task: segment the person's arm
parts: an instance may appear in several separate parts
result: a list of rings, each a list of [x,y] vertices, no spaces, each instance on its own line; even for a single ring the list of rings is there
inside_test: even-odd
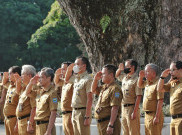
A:
[[[91,88],[92,93],[97,94],[97,91],[96,90],[98,86],[98,82],[101,78],[102,74],[101,70],[99,73],[98,71],[94,77],[94,79],[92,83]]]
[[[71,76],[72,76],[73,66],[74,68],[74,63],[73,63],[69,65],[66,72],[65,78],[65,82],[68,83]]]
[[[6,88],[3,88],[0,101],[0,104],[3,104],[4,103],[7,92]]]
[[[106,131],[108,135],[109,134],[113,134],[113,129],[115,128],[111,126],[113,126],[116,119],[118,115],[119,106],[112,106],[111,112],[111,116],[110,119],[109,124]]]
[[[16,92],[19,96],[20,95],[22,87],[21,84],[21,76],[20,78],[19,74],[15,73],[17,74],[14,74],[15,81],[16,87]]]
[[[169,75],[170,71],[170,69],[167,69],[163,71],[159,80],[157,87],[157,91],[160,92],[165,92],[164,87],[164,78],[165,78]]]
[[[131,113],[131,118],[133,121],[136,117],[136,116],[139,106],[142,96],[143,95],[138,95],[136,99],[135,105],[132,115]]]
[[[51,111],[51,115],[50,115],[48,127],[46,132],[45,135],[51,135],[52,127],[53,129],[56,118],[56,114],[58,112],[55,110],[53,111]]]
[[[31,93],[33,85],[37,84],[39,77],[38,75],[37,75],[33,77],[30,81],[26,88],[26,96],[31,96],[29,94]]]
[[[54,80],[55,85],[58,85],[60,79],[61,71],[62,73],[62,68],[60,68],[56,70]]]
[[[163,99],[159,99],[157,104],[157,108],[155,117],[153,121],[153,124],[158,124],[159,122],[160,115],[162,111],[163,101]]]
[[[86,111],[84,123],[85,126],[89,126],[91,121],[90,120],[91,113],[92,109],[92,100],[93,100],[92,96],[92,92],[88,92],[87,94],[87,98]]]
[[[124,64],[122,63],[120,63],[115,75],[116,78],[120,76],[118,75],[120,75],[123,70],[124,72]]]
[[[139,78],[137,84],[137,85],[139,88],[143,88],[143,82],[144,84],[143,78],[145,77],[145,73],[144,70],[141,70],[139,73]]]
[[[36,112],[36,107],[35,107],[31,109],[31,112],[28,124],[27,128],[27,132],[32,133],[35,131],[33,124],[34,126],[34,119]]]
[[[4,72],[3,74],[2,83],[4,85],[8,82],[9,78],[9,73],[8,72]]]

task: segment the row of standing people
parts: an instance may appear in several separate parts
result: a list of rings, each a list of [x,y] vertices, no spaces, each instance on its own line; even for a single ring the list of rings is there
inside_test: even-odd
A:
[[[182,71],[182,62],[172,62],[170,68],[164,71],[160,77],[158,65],[150,64],[146,65],[145,70],[139,72],[139,79],[136,73],[137,67],[137,62],[131,59],[126,60],[125,64],[120,64],[118,69],[113,65],[106,65],[92,78],[87,71],[89,64],[88,60],[84,57],[78,57],[73,64],[68,62],[62,63],[62,67],[55,72],[55,78],[54,75],[54,71],[50,68],[43,68],[38,76],[36,75],[35,68],[28,65],[28,67],[24,66],[22,67],[22,71],[16,67],[9,68],[9,77],[4,72],[4,81],[8,78],[11,83],[9,87],[5,86],[9,84],[4,83],[4,87],[7,88],[7,94],[4,109],[6,131],[7,135],[20,134],[35,134],[39,135],[50,134],[55,134],[55,126],[54,124],[56,116],[58,97],[56,89],[61,90],[61,108],[63,116],[63,128],[66,135],[90,135],[90,125],[92,117],[92,106],[93,94],[99,95],[98,101],[95,107],[94,115],[97,120],[97,126],[100,135],[110,134],[119,135],[121,132],[121,125],[124,135],[135,135],[140,134],[140,113],[139,104],[142,97],[142,88],[145,88],[143,103],[143,109],[145,112],[145,135],[160,135],[163,125],[163,118],[162,107],[164,96],[164,91],[170,92],[170,110],[172,117],[171,126],[171,134],[181,135],[182,133],[181,121],[182,121],[180,109],[182,100],[181,98],[180,91],[182,91],[181,83]],[[168,75],[170,73],[173,79],[168,83],[164,85],[164,80]],[[122,86],[120,87],[115,80],[115,77],[122,82]],[[54,79],[55,86],[54,87],[53,80]],[[120,112],[121,114],[121,122],[120,119]]]

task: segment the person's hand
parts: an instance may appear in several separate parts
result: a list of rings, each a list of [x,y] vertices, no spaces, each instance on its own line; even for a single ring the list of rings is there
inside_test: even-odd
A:
[[[136,113],[133,112],[131,115],[131,120],[134,120],[136,117]]]
[[[30,83],[35,85],[35,83],[36,85],[40,77],[37,75],[33,77],[30,81]]]
[[[161,77],[162,77],[166,78],[169,74],[170,73],[170,69],[168,68],[169,69],[164,70],[161,75]]]
[[[114,134],[113,133],[113,129],[115,129],[108,126],[106,132],[108,135]]]
[[[90,118],[84,120],[84,124],[85,126],[89,126],[90,124]]]
[[[124,70],[124,64],[122,63],[120,63],[118,68],[122,71]]]
[[[59,75],[57,76],[61,75],[62,71],[62,68],[58,68],[55,73],[55,75]]]
[[[8,72],[4,72],[3,75],[4,80],[5,79],[9,79],[9,73]]]
[[[159,118],[158,117],[154,117],[153,122],[154,126],[155,125],[159,123]]]
[[[144,78],[145,76],[145,71],[143,70],[142,69],[139,73],[139,77]]]
[[[69,71],[73,71],[73,68],[75,64],[73,63],[71,64],[67,67],[68,72]]]
[[[21,78],[19,74],[17,73],[16,73],[12,76],[14,76],[16,82],[21,82]]]
[[[100,80],[102,76],[102,72],[100,71],[98,72],[97,72],[94,78],[94,79],[98,81],[99,80]]]
[[[34,130],[33,125],[29,124],[28,124],[27,128],[27,132],[31,134],[34,133],[35,129]]]
[[[45,131],[47,132],[43,135],[51,135],[51,132]]]
[[[14,132],[17,133],[18,133],[18,125],[16,124],[14,128]]]

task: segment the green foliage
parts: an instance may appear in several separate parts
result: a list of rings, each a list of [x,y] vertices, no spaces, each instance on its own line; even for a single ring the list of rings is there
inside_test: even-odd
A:
[[[71,25],[67,16],[63,12],[60,7],[57,1],[52,4],[51,9],[51,10],[45,20],[43,21],[44,25],[37,30],[32,36],[30,40],[27,42],[29,50],[33,55],[31,56],[32,62],[34,61],[33,65],[40,68],[44,66],[50,66],[55,69],[58,68],[63,61],[74,61],[75,57],[81,54],[81,52],[77,47],[76,45],[81,43],[80,42],[79,37],[76,32],[74,28]]]
[[[111,21],[110,17],[108,15],[104,15],[100,21],[100,24],[102,28],[103,32],[104,34]]]
[[[0,9],[0,40],[0,59],[1,63],[0,70],[3,71],[7,70],[10,66],[15,65],[21,65],[24,63],[29,63],[29,52],[27,48],[26,44],[30,37],[33,32],[42,25],[42,21],[45,17],[44,13],[42,12],[48,12],[51,4],[54,0],[46,0],[47,3],[45,3],[45,0],[36,0],[32,1],[22,0],[12,0],[4,1],[6,0],[1,0]]]

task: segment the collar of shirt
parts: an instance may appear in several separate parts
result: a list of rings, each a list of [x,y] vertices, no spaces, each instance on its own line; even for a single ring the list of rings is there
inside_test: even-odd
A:
[[[151,85],[156,83],[156,82],[160,79],[156,78],[152,81],[148,81],[147,79],[146,83],[147,81],[147,85]]]
[[[87,73],[87,71],[84,72],[80,74],[78,74],[77,73],[76,78],[80,79],[84,77]]]
[[[48,86],[45,90],[43,87],[43,91],[47,92],[48,91],[52,88],[53,84],[50,84],[49,87]]]
[[[135,73],[131,74],[133,75],[128,75],[127,74],[126,79],[131,79],[135,78],[137,74]]]

